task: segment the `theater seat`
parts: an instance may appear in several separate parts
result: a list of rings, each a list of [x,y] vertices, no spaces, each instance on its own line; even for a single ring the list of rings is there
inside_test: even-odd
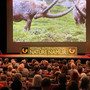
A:
[[[0,81],[0,84],[3,84],[4,86],[8,86],[7,81]]]

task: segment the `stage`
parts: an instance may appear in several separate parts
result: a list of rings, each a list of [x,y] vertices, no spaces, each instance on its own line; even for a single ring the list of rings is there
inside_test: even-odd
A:
[[[69,55],[32,55],[18,54],[4,54],[0,55],[0,57],[4,58],[8,57],[9,58],[74,58],[79,59],[77,58],[85,59],[83,58],[87,59],[90,59],[90,56],[86,55],[71,55],[73,56]]]

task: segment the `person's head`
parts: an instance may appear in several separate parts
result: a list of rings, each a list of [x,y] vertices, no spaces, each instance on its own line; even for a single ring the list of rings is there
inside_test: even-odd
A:
[[[38,65],[39,67],[39,62],[37,60],[34,64],[34,65]]]
[[[2,57],[1,59],[0,57],[0,61],[3,61]]]
[[[9,90],[9,88],[7,87],[4,87],[0,88],[0,90]]]
[[[79,90],[78,84],[74,81],[73,81],[69,82],[69,83],[66,88],[66,90]]]
[[[67,80],[66,79],[66,74],[64,73],[60,73],[58,77],[58,80],[60,84],[65,84]]]
[[[73,63],[71,63],[71,69],[75,69],[76,65]]]
[[[32,59],[32,64],[34,64],[37,60],[36,59]]]
[[[90,61],[87,60],[86,62],[86,66],[89,67],[90,67]]]
[[[23,71],[24,67],[24,64],[23,63],[19,65],[18,68],[18,69],[20,72]]]
[[[75,70],[71,72],[70,77],[71,82],[72,80],[77,82],[78,84],[79,80],[79,74],[77,70]]]
[[[68,61],[67,66],[68,70],[72,69],[71,68],[71,63],[69,62]]]
[[[12,69],[12,73],[15,74],[17,72],[16,69]]]
[[[17,64],[16,63],[16,60],[15,59],[11,59],[12,66],[13,65]]]
[[[77,66],[79,64],[81,64],[81,60],[79,58],[76,62]]]
[[[1,76],[0,80],[1,78],[1,81],[6,81],[7,80],[7,76],[5,74],[1,74],[0,78]]]
[[[1,62],[0,60],[0,67],[3,63],[2,60]]]
[[[44,90],[48,90],[48,88],[50,88],[51,83],[49,78],[44,78],[42,81],[41,85],[43,89]]]
[[[17,80],[13,81],[13,83],[11,85],[11,89],[14,90],[21,90],[22,88],[22,83],[18,80]]]
[[[8,70],[9,72],[12,71],[13,68],[11,64],[9,67],[8,65]]]
[[[21,80],[22,76],[20,73],[16,73],[14,76],[14,80]]]
[[[82,72],[82,66],[78,66],[78,69],[77,69],[80,75]]]
[[[24,58],[21,62],[24,64],[28,63],[27,62],[26,58],[25,60]]]
[[[65,59],[61,62],[65,65],[67,64],[67,60]]]
[[[0,70],[0,74],[3,73],[3,69],[1,67]]]
[[[46,66],[48,65],[48,61],[46,60],[45,59],[43,63],[45,67]]]
[[[4,63],[8,63],[9,59],[10,58],[5,58],[4,61]]]
[[[33,79],[32,85],[35,87],[40,87],[41,85],[42,79],[41,75],[37,74],[36,74]]]
[[[68,73],[68,69],[66,65],[63,65],[61,69],[61,72],[67,74]]]
[[[73,63],[74,63],[74,59],[71,59],[70,62]]]
[[[51,72],[51,66],[49,64],[47,67],[48,72]]]
[[[87,89],[89,85],[90,81],[88,77],[86,76],[85,76],[81,79],[81,83],[80,87],[83,89]]]
[[[34,71],[37,72],[39,71],[39,69],[38,65],[35,65],[34,67]]]
[[[58,77],[61,72],[60,71],[56,71],[54,74],[55,79],[58,80]]]

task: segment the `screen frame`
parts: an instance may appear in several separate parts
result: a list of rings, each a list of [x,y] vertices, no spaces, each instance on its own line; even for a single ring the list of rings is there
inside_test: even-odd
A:
[[[89,31],[90,26],[89,24],[90,22],[89,18],[88,20],[90,12],[89,11],[89,7],[90,3],[89,0],[87,0],[87,6],[86,4],[87,8],[86,15],[87,13],[86,20],[86,42],[13,42],[13,22],[12,18],[13,20],[12,11],[12,1],[14,0],[8,0],[7,3],[7,53],[20,53],[20,49],[24,46],[29,47],[77,47],[77,53],[80,54],[85,54],[86,53],[88,49],[88,45],[90,42],[90,34],[89,36],[90,30]]]

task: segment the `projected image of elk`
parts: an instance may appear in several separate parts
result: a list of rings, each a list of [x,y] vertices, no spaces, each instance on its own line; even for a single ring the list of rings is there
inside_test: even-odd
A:
[[[16,42],[85,42],[86,40],[86,26],[85,28],[86,22],[86,0],[13,0],[13,41]]]

